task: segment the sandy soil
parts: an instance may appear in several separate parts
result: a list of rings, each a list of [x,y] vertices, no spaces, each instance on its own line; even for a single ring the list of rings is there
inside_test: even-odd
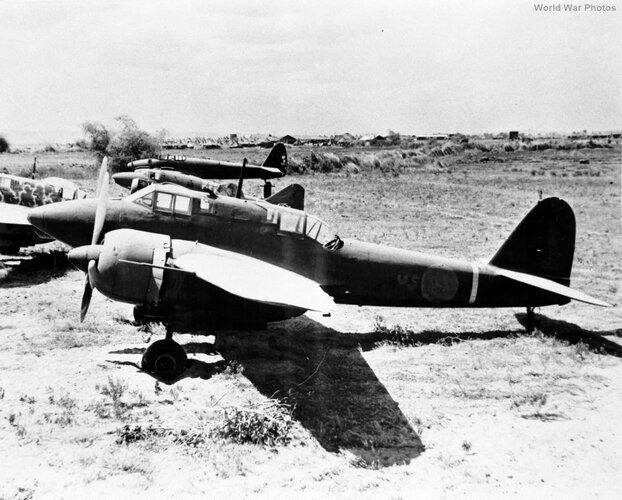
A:
[[[213,336],[178,335],[192,362],[180,380],[166,385],[137,369],[143,349],[164,332],[148,331],[131,324],[131,308],[95,294],[87,320],[81,325],[77,318],[84,275],[46,260],[41,270],[36,260],[0,272],[0,498],[209,497],[256,497],[429,498],[478,497],[618,498],[622,487],[622,341],[622,314],[619,307],[603,310],[580,304],[541,309],[538,333],[526,335],[520,310],[409,310],[342,306],[331,318],[310,314],[254,332],[220,332]],[[337,208],[323,194],[340,188],[343,195],[335,222],[373,240],[428,251],[438,245],[446,256],[464,253],[475,259],[491,254],[532,203],[518,186],[533,180],[508,170],[497,180],[472,168],[465,179],[430,177],[375,178],[372,189],[393,193],[407,214],[401,227],[378,224],[392,210],[392,195],[378,211],[344,186],[352,186],[352,178],[297,178],[308,187],[312,209],[328,220]],[[614,304],[620,304],[619,175],[612,160],[600,178],[560,180],[547,175],[545,185],[574,200],[578,223],[589,220],[578,233],[574,285]],[[275,447],[237,443],[210,436],[210,431],[224,422],[223,409],[240,408],[268,414],[276,403],[293,412],[290,442]],[[165,430],[129,444],[116,443],[125,425]],[[428,194],[440,201],[447,214],[426,213],[419,200]],[[176,439],[184,430],[205,438],[196,447]],[[482,194],[496,184],[505,196],[495,202]],[[452,182],[464,188],[445,194]],[[484,240],[481,230],[487,225],[493,227]],[[483,189],[474,204],[476,185]]]

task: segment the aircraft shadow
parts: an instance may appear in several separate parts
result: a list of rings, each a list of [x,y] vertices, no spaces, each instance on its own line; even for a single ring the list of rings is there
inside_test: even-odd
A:
[[[618,357],[622,357],[622,345],[603,337],[605,336],[614,336],[618,337],[622,336],[622,328],[609,331],[588,331],[575,324],[560,320],[552,319],[540,314],[534,314],[536,329],[544,334],[573,344],[584,343],[592,351],[598,353],[604,353]],[[526,313],[518,313],[514,316],[520,324],[526,327],[528,326],[527,317]]]
[[[183,345],[188,353],[220,354],[224,360],[208,363],[195,359],[190,361],[187,370],[175,381],[165,381],[148,374],[163,383],[172,384],[183,378],[200,378],[206,380],[225,369],[234,360],[242,366],[244,375],[265,397],[274,398],[294,409],[293,415],[311,434],[324,449],[333,452],[344,450],[350,452],[358,465],[374,467],[408,463],[425,450],[418,434],[361,354],[387,342],[407,346],[437,343],[448,344],[474,339],[510,338],[533,334],[524,330],[451,333],[436,331],[413,332],[384,329],[368,333],[345,333],[334,330],[303,316],[295,319],[271,325],[264,331],[229,331],[216,334],[215,342],[191,342]],[[622,330],[596,332],[584,330],[577,325],[537,314],[535,318],[536,328],[545,335],[573,343],[583,342],[593,351],[622,357],[622,346],[601,336],[622,335]],[[142,354],[144,348],[127,348],[110,354]],[[526,314],[515,314],[520,324],[527,325]],[[134,366],[141,370],[136,363],[116,362]]]
[[[49,253],[34,253],[31,258],[26,258],[16,257],[16,260],[7,259],[0,262],[0,288],[10,288],[28,285],[35,285],[47,282],[54,278],[64,275],[70,267],[70,265],[65,252],[53,252]]]
[[[172,385],[185,378],[199,378],[207,380],[217,373],[221,372],[227,367],[228,363],[222,360],[212,363],[208,363],[198,360],[190,360],[186,369],[179,377],[173,380],[166,380],[150,372],[143,370],[139,363],[128,361],[106,360],[108,363],[120,366],[131,366],[137,369],[137,371],[141,372],[166,385]],[[124,350],[111,352],[110,354],[142,354],[145,349],[126,349]]]
[[[224,335],[216,335],[215,348],[227,362],[236,361],[243,367],[243,373],[265,397],[274,398],[294,409],[293,415],[314,437],[321,446],[331,452],[346,450],[355,456],[355,462],[362,467],[374,467],[408,463],[425,450],[419,435],[363,357],[355,334],[345,334],[328,328],[304,316],[295,320],[273,325],[267,330],[251,332],[228,332]]]

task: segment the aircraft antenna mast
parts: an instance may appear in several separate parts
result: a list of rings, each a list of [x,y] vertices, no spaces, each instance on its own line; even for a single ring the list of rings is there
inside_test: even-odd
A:
[[[242,188],[244,175],[244,171],[247,164],[247,158],[244,158],[240,172],[240,175],[236,193],[236,198],[241,198],[242,194]]]

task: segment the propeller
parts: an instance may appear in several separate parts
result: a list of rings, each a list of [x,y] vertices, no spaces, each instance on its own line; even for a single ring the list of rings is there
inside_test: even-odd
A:
[[[91,245],[90,247],[82,247],[74,249],[70,251],[68,257],[70,261],[78,263],[83,262],[87,257],[88,261],[86,272],[86,279],[81,304],[80,322],[83,321],[87,313],[91,299],[93,290],[93,285],[89,276],[95,271],[99,251],[93,251],[93,246],[97,245],[102,230],[105,222],[107,206],[109,180],[108,161],[107,157],[103,157],[98,179],[96,194],[98,199],[96,208]]]

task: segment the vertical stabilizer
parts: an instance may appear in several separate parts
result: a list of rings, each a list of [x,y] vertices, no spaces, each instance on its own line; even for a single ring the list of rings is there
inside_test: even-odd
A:
[[[276,168],[280,170],[284,176],[287,172],[288,163],[287,152],[285,146],[281,143],[277,143],[270,152],[268,156],[263,164],[264,167]]]
[[[525,217],[507,239],[491,260],[490,264],[500,268],[541,277],[552,280],[564,285],[569,286],[575,243],[575,218],[571,207],[564,201],[558,198],[548,198],[539,202]]]

